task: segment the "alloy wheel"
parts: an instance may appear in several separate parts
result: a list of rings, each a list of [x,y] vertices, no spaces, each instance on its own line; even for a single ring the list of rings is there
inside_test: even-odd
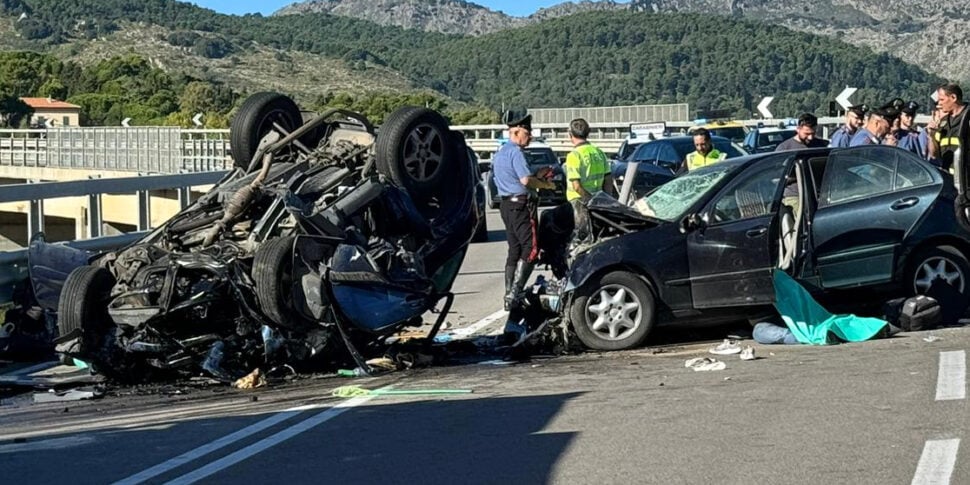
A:
[[[920,294],[925,294],[930,288],[935,280],[942,279],[962,293],[964,289],[966,278],[961,269],[953,260],[943,256],[933,256],[925,260],[918,266],[914,276],[913,286],[916,292]]]
[[[611,284],[601,288],[598,293],[590,298],[586,308],[587,316],[587,326],[600,338],[613,341],[625,339],[631,335],[642,323],[641,303],[635,292],[623,285]]]
[[[445,143],[441,134],[436,128],[429,124],[418,124],[408,137],[403,148],[405,169],[410,177],[416,181],[421,182],[432,180],[443,163]]]

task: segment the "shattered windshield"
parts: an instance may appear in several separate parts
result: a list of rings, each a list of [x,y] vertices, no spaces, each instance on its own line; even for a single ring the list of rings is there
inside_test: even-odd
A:
[[[676,178],[659,187],[651,193],[637,201],[633,207],[644,215],[667,221],[673,221],[683,216],[685,212],[699,200],[710,188],[716,184],[732,171],[737,166],[734,164],[720,163],[684,175]]]

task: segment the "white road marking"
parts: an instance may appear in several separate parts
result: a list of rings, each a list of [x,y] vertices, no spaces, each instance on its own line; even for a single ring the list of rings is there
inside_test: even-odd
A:
[[[498,320],[503,318],[508,315],[508,312],[504,310],[499,310],[473,324],[457,329],[451,333],[455,335],[455,336],[466,337],[470,336],[474,334]]]
[[[925,445],[917,467],[915,475],[911,483],[913,485],[945,485],[949,483],[955,465],[960,439],[949,439],[947,440],[935,440],[927,441]]]
[[[57,438],[40,441],[0,445],[0,454],[22,452],[27,452],[47,450],[56,450],[85,445],[96,441],[95,437],[85,436],[77,436],[73,437]]]
[[[50,361],[34,365],[29,367],[18,369],[13,371],[0,374],[0,376],[23,376],[35,372],[49,369],[58,365],[60,363],[55,361]]]
[[[965,351],[951,351],[940,353],[938,377],[936,396],[936,401],[947,400],[956,400],[965,399],[966,395],[966,355]]]
[[[176,468],[196,459],[230,445],[235,442],[257,433],[295,416],[307,410],[319,408],[324,405],[307,405],[288,409],[216,440],[196,448],[155,466],[116,482],[115,485],[122,484],[134,484],[143,482]]]
[[[198,469],[168,482],[167,485],[178,485],[191,484],[210,476],[224,469],[291,438],[331,419],[354,407],[369,401],[374,396],[362,396],[345,401],[330,408],[312,417],[291,426],[275,434],[261,440]]]

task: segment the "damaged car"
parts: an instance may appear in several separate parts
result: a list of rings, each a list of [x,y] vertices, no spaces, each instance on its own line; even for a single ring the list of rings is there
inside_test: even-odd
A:
[[[970,234],[957,220],[953,208],[957,194],[952,177],[911,153],[890,146],[868,146],[843,149],[814,149],[755,155],[722,162],[686,174],[663,185],[628,207],[600,193],[588,203],[590,237],[573,246],[563,294],[563,311],[580,341],[590,349],[621,350],[641,344],[657,324],[709,324],[743,320],[770,309],[775,297],[771,274],[777,267],[795,278],[823,303],[854,308],[885,301],[885,297],[947,291],[965,306],[970,290]]]
[[[256,368],[283,364],[293,368],[350,358],[366,370],[362,353],[406,325],[420,326],[427,311],[440,311],[430,336],[437,331],[454,298],[450,290],[482,216],[475,198],[476,168],[461,134],[450,130],[445,119],[432,109],[404,107],[388,116],[379,132],[363,115],[336,108],[307,118],[289,96],[265,91],[247,98],[233,119],[229,135],[235,168],[209,192],[136,243],[98,257],[68,275],[58,302],[59,350],[91,363],[95,370],[115,380],[136,381],[164,375],[206,374],[228,382]]]

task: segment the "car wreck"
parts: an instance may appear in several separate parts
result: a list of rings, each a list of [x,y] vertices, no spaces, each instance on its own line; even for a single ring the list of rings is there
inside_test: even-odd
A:
[[[248,97],[232,121],[230,132],[234,169],[210,191],[133,245],[99,256],[72,271],[64,283],[57,308],[60,352],[90,363],[95,371],[115,380],[134,381],[203,372],[223,381],[237,379],[255,368],[286,365],[298,369],[352,358],[362,369],[368,370],[363,354],[403,327],[423,325],[422,314],[437,309],[439,313],[428,337],[435,335],[453,300],[451,288],[482,215],[476,199],[477,169],[461,134],[451,131],[439,112],[410,106],[393,112],[378,131],[363,115],[345,110],[331,110],[307,117],[288,96],[266,92]]]
[[[881,304],[888,298],[918,294],[938,295],[958,306],[956,315],[965,312],[970,288],[970,234],[963,222],[953,177],[908,152],[887,145],[841,149],[816,149],[755,155],[721,162],[675,178],[628,206],[607,195],[598,194],[587,203],[589,227],[581,228],[588,236],[567,247],[561,242],[571,229],[552,210],[543,216],[544,234],[555,236],[539,245],[549,254],[569,261],[552,267],[565,281],[560,292],[562,319],[569,324],[585,347],[602,350],[620,350],[640,345],[656,325],[693,325],[741,321],[770,312],[775,296],[771,275],[776,268],[789,274],[823,303],[864,311],[867,303]]]

